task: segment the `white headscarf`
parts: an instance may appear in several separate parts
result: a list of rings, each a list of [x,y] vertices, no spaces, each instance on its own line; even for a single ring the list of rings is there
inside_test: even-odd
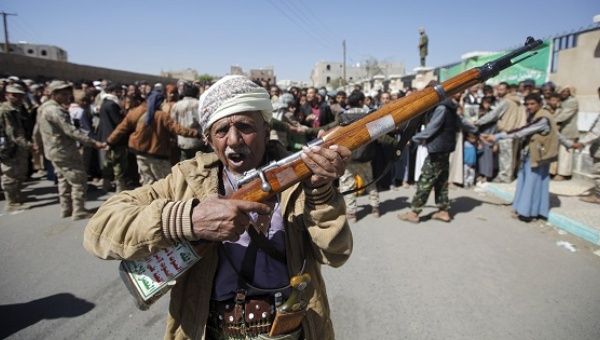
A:
[[[251,111],[257,111],[261,112],[263,118],[267,123],[271,121],[273,108],[269,95],[265,89],[257,85],[245,76],[235,75],[230,75],[224,77],[211,86],[208,90],[201,95],[199,102],[199,122],[203,132],[206,133],[213,123],[222,118],[242,112]]]

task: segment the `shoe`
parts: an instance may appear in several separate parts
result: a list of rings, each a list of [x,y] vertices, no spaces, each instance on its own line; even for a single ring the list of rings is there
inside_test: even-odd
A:
[[[432,219],[434,219],[445,222],[447,223],[451,221],[451,218],[448,212],[449,211],[442,210],[440,210],[438,211],[432,215]]]
[[[61,211],[61,218],[71,217],[70,216],[72,215],[72,211]]]
[[[371,215],[375,217],[375,218],[379,218],[381,215],[378,207],[373,207],[371,213]]]
[[[94,213],[87,211],[82,211],[84,212],[79,212],[72,215],[72,217],[71,217],[73,221],[92,218],[91,217],[95,214]]]
[[[524,222],[528,223],[533,221],[537,218],[533,217],[528,217],[520,215],[518,215],[517,219],[523,222]]]
[[[410,211],[402,214],[398,214],[397,217],[402,220],[416,224],[420,222],[420,219],[418,214],[413,211]]]
[[[8,212],[16,212],[23,211],[31,208],[30,207],[30,206],[26,204],[20,203],[12,203],[7,205],[6,204],[5,211]]]
[[[106,192],[109,192],[113,190],[113,187],[111,182],[107,180],[103,180],[102,183],[102,190]]]
[[[579,200],[587,203],[598,204],[600,204],[600,195],[596,195],[592,194],[591,195],[580,197]]]
[[[566,177],[559,175],[555,175],[557,176],[554,176],[553,180],[556,181],[562,181],[566,180]]]

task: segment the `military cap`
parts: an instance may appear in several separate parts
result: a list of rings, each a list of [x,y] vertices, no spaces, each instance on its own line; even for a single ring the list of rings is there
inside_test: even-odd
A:
[[[15,83],[15,84],[8,85],[6,88],[6,92],[8,93],[19,94],[24,94],[26,93],[23,88],[20,84]]]
[[[51,94],[52,93],[59,90],[70,88],[72,88],[72,86],[68,83],[64,81],[58,80],[53,80],[48,86],[48,90]]]

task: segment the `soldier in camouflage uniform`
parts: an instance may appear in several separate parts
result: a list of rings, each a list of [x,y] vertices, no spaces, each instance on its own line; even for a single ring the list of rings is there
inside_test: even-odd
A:
[[[22,86],[18,84],[7,85],[6,92],[6,101],[0,105],[0,138],[2,146],[2,151],[0,157],[0,165],[2,173],[1,182],[5,195],[6,202],[5,209],[8,212],[18,211],[29,208],[27,205],[23,204],[24,200],[21,193],[22,182],[26,179],[27,171],[27,161],[31,143],[26,140],[25,133],[20,117],[24,113],[25,109],[23,103],[25,92]]]
[[[462,124],[457,112],[458,102],[460,93],[443,101],[432,111],[426,128],[412,138],[413,142],[426,146],[428,151],[417,185],[417,191],[414,196],[411,205],[411,211],[398,215],[399,219],[415,223],[420,221],[419,215],[433,188],[435,192],[435,201],[439,210],[431,217],[448,223],[451,219],[449,212],[448,184],[449,168],[449,154],[454,150],[456,142],[456,133]],[[474,129],[467,126],[465,128]]]
[[[58,186],[62,217],[72,216],[73,221],[91,217],[91,213],[85,209],[84,205],[86,196],[87,176],[83,165],[83,161],[75,142],[101,149],[107,145],[88,137],[86,133],[77,129],[71,123],[69,113],[65,108],[69,105],[72,95],[72,86],[62,81],[52,81],[48,87],[51,98],[39,108],[38,124],[42,137],[46,157],[53,163],[58,179]]]

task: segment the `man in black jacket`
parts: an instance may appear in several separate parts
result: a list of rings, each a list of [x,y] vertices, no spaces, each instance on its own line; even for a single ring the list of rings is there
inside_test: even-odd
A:
[[[106,87],[106,94],[102,100],[99,112],[98,140],[105,142],[118,124],[122,121],[124,116],[121,107],[120,98],[122,97],[123,91],[120,84],[111,83]],[[116,191],[119,192],[125,189],[125,182],[124,177],[127,160],[126,153],[126,145],[121,145],[117,146],[111,146],[110,150],[101,150],[100,153],[102,167],[103,181],[102,186],[105,191],[110,191],[112,187],[111,179],[114,177],[116,184]]]
[[[411,211],[398,215],[400,219],[415,223],[420,222],[419,215],[429,196],[430,192],[434,188],[436,204],[439,210],[431,217],[448,223],[451,219],[449,212],[448,184],[449,168],[449,154],[454,151],[456,140],[456,134],[461,122],[460,118],[457,114],[458,101],[460,97],[460,93],[450,98],[446,99],[431,112],[426,128],[412,138],[413,142],[427,147],[428,155],[423,165],[420,177],[417,184],[417,190],[411,204]]]

